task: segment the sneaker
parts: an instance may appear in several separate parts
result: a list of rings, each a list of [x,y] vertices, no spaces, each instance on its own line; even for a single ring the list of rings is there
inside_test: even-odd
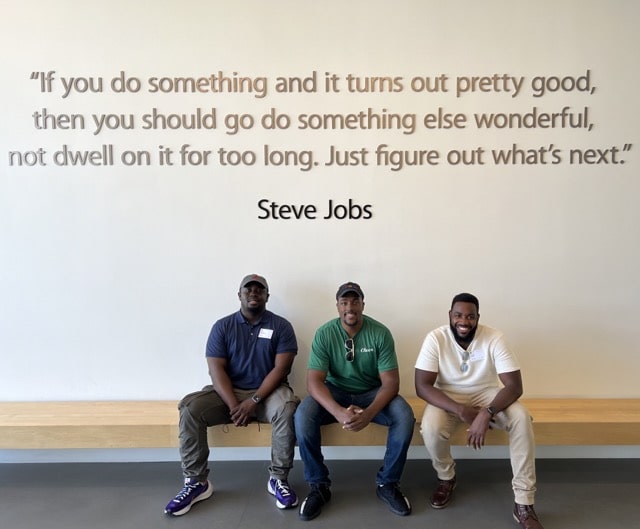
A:
[[[539,521],[538,517],[532,505],[524,505],[515,503],[514,507],[513,516],[515,521],[519,523],[523,529],[543,529],[542,525]]]
[[[376,489],[377,497],[385,503],[391,512],[400,516],[405,516],[411,514],[411,506],[409,501],[400,490],[398,484],[386,484],[384,485],[378,485]]]
[[[280,509],[285,509],[294,507],[298,505],[298,499],[296,494],[290,487],[287,481],[273,478],[270,478],[269,480],[267,489],[269,493],[275,496],[276,500],[276,506]]]
[[[331,497],[331,491],[327,485],[317,484],[312,484],[310,493],[309,494],[302,503],[300,508],[299,515],[300,519],[304,521],[308,521],[317,517],[320,513],[323,505],[330,501]]]
[[[194,503],[207,499],[213,494],[213,489],[211,483],[207,480],[204,484],[187,478],[184,486],[180,492],[168,503],[164,511],[166,515],[179,516],[187,513],[191,508]]]

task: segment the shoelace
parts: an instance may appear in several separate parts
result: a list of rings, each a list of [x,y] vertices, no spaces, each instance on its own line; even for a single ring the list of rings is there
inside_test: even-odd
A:
[[[404,501],[404,496],[400,490],[398,485],[393,485],[392,491],[394,496],[396,499]]]
[[[401,500],[404,501],[404,497],[397,484],[392,484],[386,486],[391,492],[395,499]],[[384,485],[383,488],[385,487]]]
[[[174,499],[173,502],[178,502],[183,500],[193,491],[197,488],[198,484],[186,484],[183,488],[177,495]]]
[[[276,480],[276,488],[279,493],[283,496],[290,496],[291,494],[289,485],[284,483],[280,480]]]

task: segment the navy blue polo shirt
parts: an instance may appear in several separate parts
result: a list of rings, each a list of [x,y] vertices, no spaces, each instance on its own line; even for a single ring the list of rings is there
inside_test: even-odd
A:
[[[227,358],[227,372],[233,387],[241,389],[255,389],[259,387],[266,376],[275,367],[275,356],[280,353],[289,352],[297,353],[297,342],[292,325],[284,318],[266,310],[260,321],[253,325],[247,322],[240,311],[216,321],[211,330],[206,347],[206,357]]]

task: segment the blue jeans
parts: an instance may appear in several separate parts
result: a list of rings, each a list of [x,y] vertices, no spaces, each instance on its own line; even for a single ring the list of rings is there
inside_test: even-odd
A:
[[[387,444],[383,464],[376,476],[376,485],[395,484],[399,482],[403,471],[414,430],[415,420],[412,409],[401,396],[396,396],[380,413],[373,418],[372,422],[388,427]],[[295,429],[301,457],[304,464],[304,480],[311,485],[330,485],[329,473],[321,449],[321,426],[337,422],[335,418],[310,396],[307,396],[298,407],[294,416]],[[345,408],[351,405],[367,408],[375,398],[378,388],[359,394],[351,394],[327,383],[327,387],[331,393],[335,401]]]

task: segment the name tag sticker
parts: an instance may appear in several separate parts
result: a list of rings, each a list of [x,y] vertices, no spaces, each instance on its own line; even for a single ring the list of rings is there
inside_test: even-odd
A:
[[[469,361],[474,362],[479,361],[485,358],[485,352],[481,350],[475,350],[470,354]]]
[[[272,339],[273,331],[272,329],[267,329],[263,328],[261,329],[260,329],[258,338]]]

